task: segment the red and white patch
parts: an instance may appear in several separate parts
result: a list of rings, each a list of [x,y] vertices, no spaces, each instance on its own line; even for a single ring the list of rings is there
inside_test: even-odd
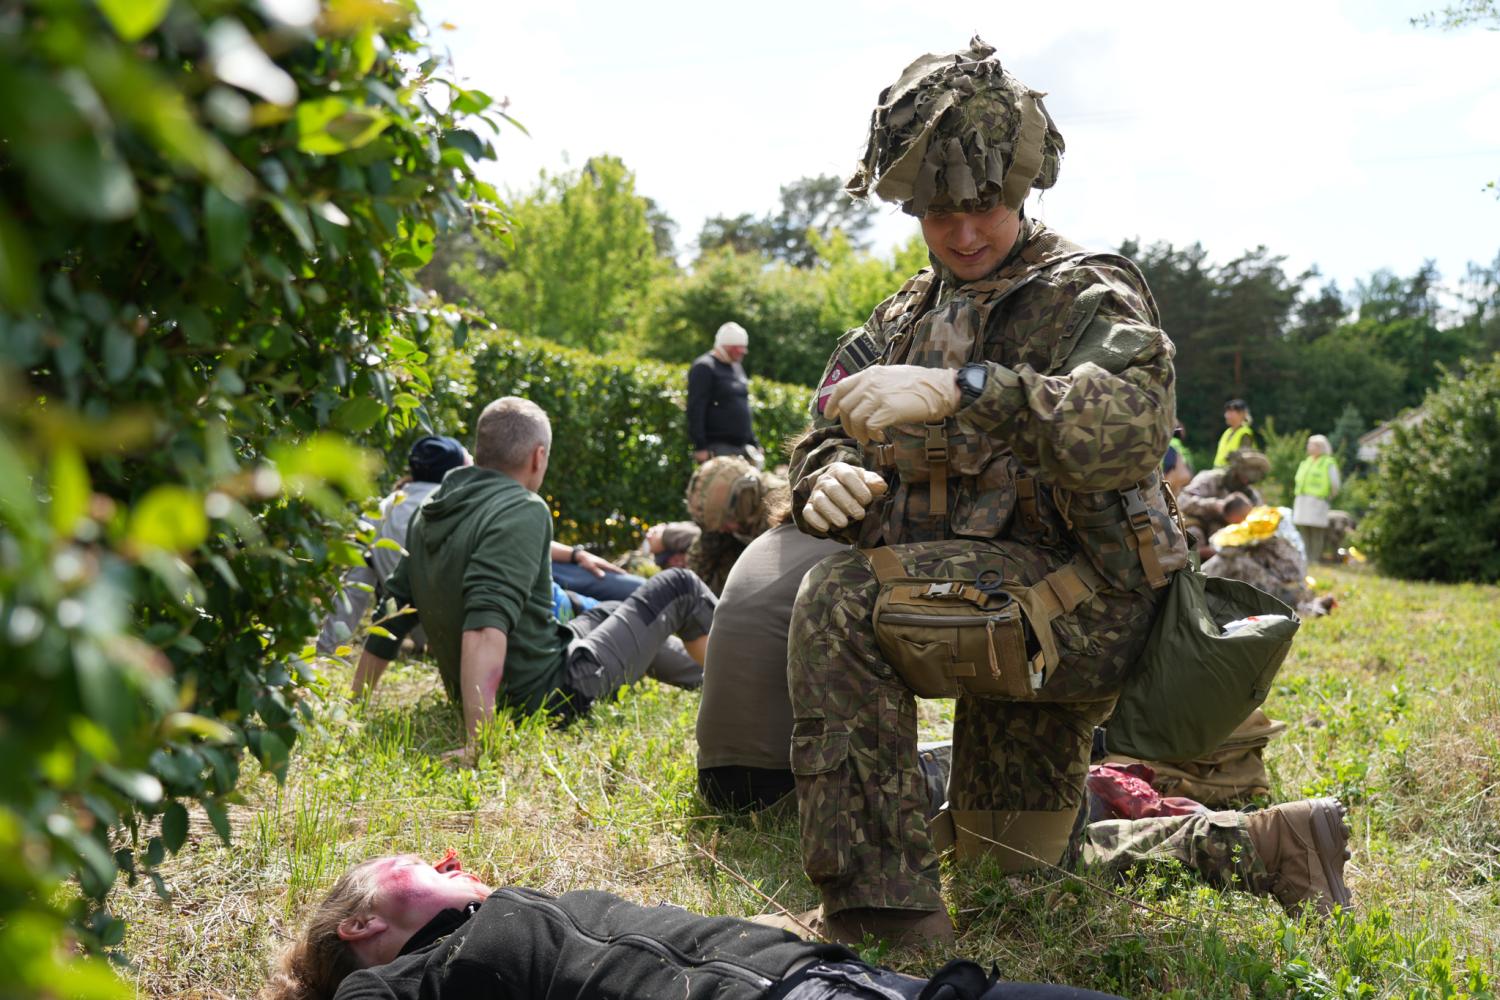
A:
[[[836,363],[827,376],[819,389],[817,396],[817,412],[822,415],[825,409],[828,398],[831,394],[834,387],[848,375],[847,370],[842,363]]]

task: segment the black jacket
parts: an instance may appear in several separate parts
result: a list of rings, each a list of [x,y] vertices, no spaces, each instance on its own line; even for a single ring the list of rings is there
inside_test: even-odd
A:
[[[783,931],[728,917],[703,917],[672,906],[641,907],[604,892],[576,891],[554,897],[533,890],[506,888],[466,912],[446,910],[413,937],[395,962],[350,974],[337,991],[335,1000],[632,1000],[665,996],[678,1000],[759,1000],[795,967],[809,959],[837,961],[854,957],[839,945],[806,943]]]
[[[753,431],[747,378],[740,363],[724,363],[710,352],[696,359],[689,370],[687,412],[689,436],[695,450],[704,450],[714,443],[734,446],[759,445]]]

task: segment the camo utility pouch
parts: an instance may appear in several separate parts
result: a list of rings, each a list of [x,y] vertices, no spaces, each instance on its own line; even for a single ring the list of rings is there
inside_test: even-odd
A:
[[[972,583],[950,579],[912,578],[890,548],[863,549],[875,570],[880,589],[873,614],[876,641],[889,664],[916,695],[929,698],[957,697],[960,693],[1030,699],[1045,678],[1040,654],[1028,658],[1023,612],[1010,593],[1000,587],[999,575],[991,571]]]

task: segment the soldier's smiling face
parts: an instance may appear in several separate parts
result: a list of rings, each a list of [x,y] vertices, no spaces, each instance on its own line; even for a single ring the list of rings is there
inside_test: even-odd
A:
[[[922,234],[931,252],[961,280],[968,281],[984,277],[994,271],[1013,247],[1020,233],[1021,215],[1001,204],[985,212],[927,212],[921,219]]]

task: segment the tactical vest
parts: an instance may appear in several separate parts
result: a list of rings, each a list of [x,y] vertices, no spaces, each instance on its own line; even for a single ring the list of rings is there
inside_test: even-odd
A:
[[[955,417],[920,428],[888,428],[889,443],[866,446],[866,464],[886,473],[890,489],[878,523],[885,545],[965,536],[980,539],[1006,538],[1040,545],[1080,549],[1089,564],[1082,587],[1073,582],[1067,610],[1102,586],[1124,591],[1164,588],[1172,572],[1187,565],[1187,548],[1174,508],[1155,471],[1128,489],[1083,493],[1049,486],[1020,464],[1008,447],[992,435],[965,431]],[[1106,261],[1139,274],[1127,258],[1087,252],[1044,228],[1026,243],[1014,259],[988,280],[965,284],[962,294],[935,308],[929,307],[938,282],[932,271],[924,271],[902,288],[905,309],[891,320],[896,326],[880,361],[955,369],[985,360],[986,340],[1009,298],[1035,280],[1081,260]],[[1090,327],[1108,289],[1101,287],[1080,293],[1052,350],[1047,372],[1066,372],[1090,361],[1114,373],[1122,370],[1146,341],[1127,345]]]
[[[1331,470],[1335,461],[1330,455],[1321,455],[1316,457],[1309,457],[1302,462],[1296,471],[1294,489],[1296,495],[1306,495],[1327,500],[1332,494]]]

